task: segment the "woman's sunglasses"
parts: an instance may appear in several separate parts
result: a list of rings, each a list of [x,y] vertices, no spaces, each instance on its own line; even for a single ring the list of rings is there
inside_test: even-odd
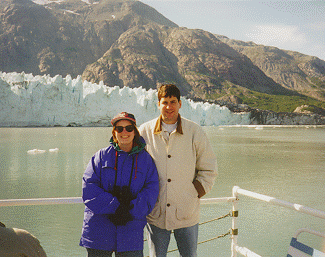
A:
[[[115,129],[118,133],[121,133],[123,130],[125,128],[127,132],[132,132],[134,130],[134,126],[133,125],[129,125],[124,127],[122,126],[116,126]]]

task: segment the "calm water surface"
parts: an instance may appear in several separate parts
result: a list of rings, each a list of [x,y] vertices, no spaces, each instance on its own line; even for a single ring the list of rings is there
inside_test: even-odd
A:
[[[325,127],[204,127],[207,133],[217,157],[219,174],[214,187],[207,197],[218,197],[231,196],[232,187],[236,185],[242,188],[325,211]],[[111,128],[0,128],[0,170],[1,174],[0,199],[52,197],[70,197],[81,196],[81,179],[86,165],[91,157],[98,149],[107,146],[111,133]],[[262,256],[285,256],[292,236],[295,230],[304,226],[325,232],[324,221],[280,207],[272,206],[241,196],[239,206],[239,245],[247,247]],[[84,206],[80,204],[63,205],[0,207],[0,220],[9,227],[19,227],[27,230],[37,236],[49,257],[66,256],[86,256],[85,250],[78,246],[81,230]],[[228,236],[211,242],[199,245],[199,256],[213,256],[226,257],[230,256],[230,238]],[[199,242],[227,232],[231,227],[231,219],[227,218],[200,227]],[[204,221],[227,214],[231,209],[230,203],[210,206],[202,206],[201,220]],[[304,234],[301,238],[318,249],[322,249],[325,242]],[[32,149],[46,150],[46,153],[31,155],[26,152]],[[59,148],[58,152],[50,153],[49,149]],[[175,242],[171,241],[170,249],[175,249]],[[176,252],[167,256],[178,256]]]

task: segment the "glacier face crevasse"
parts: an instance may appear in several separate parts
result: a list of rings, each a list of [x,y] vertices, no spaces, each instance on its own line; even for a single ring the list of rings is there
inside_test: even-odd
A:
[[[8,73],[0,72],[0,126],[5,127],[38,126],[106,126],[110,125],[110,120],[119,112],[126,111],[134,114],[139,125],[159,115],[159,111],[157,107],[157,90],[146,90],[142,88],[114,87],[108,87],[101,82],[97,84],[82,80],[80,76],[73,80],[70,75],[63,78],[59,75],[52,77],[47,75],[39,76],[33,76],[32,74],[18,73]],[[188,99],[182,98],[182,107],[179,113],[184,117],[204,126],[221,125],[246,125],[250,123],[250,113],[232,113],[228,108],[213,104],[198,102],[194,102]]]

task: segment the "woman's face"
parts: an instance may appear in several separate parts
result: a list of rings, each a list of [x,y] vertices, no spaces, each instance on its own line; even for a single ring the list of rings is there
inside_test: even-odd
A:
[[[124,151],[129,151],[132,149],[134,136],[135,136],[134,127],[134,126],[131,121],[125,120],[119,120],[115,125],[115,131],[114,129],[115,136],[118,142],[119,147]],[[128,133],[127,128],[132,128],[128,126],[132,126],[133,128],[131,132],[129,132]],[[119,129],[122,129],[121,133],[120,131],[119,133]]]

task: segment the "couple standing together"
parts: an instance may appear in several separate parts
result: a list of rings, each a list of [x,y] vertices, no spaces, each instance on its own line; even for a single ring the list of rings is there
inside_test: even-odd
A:
[[[83,200],[85,205],[84,220],[80,245],[87,249],[88,257],[111,256],[115,251],[115,256],[143,257],[143,229],[147,225],[150,255],[160,257],[166,256],[172,230],[180,253],[184,257],[197,257],[198,226],[200,207],[200,198],[210,191],[213,185],[216,174],[216,159],[206,135],[201,127],[195,123],[180,116],[179,111],[181,107],[180,92],[176,86],[171,84],[161,85],[158,91],[158,107],[161,113],[159,117],[143,124],[137,130],[135,117],[129,113],[123,112],[112,118],[113,129],[109,147],[99,150],[91,159],[85,171],[83,178]]]

